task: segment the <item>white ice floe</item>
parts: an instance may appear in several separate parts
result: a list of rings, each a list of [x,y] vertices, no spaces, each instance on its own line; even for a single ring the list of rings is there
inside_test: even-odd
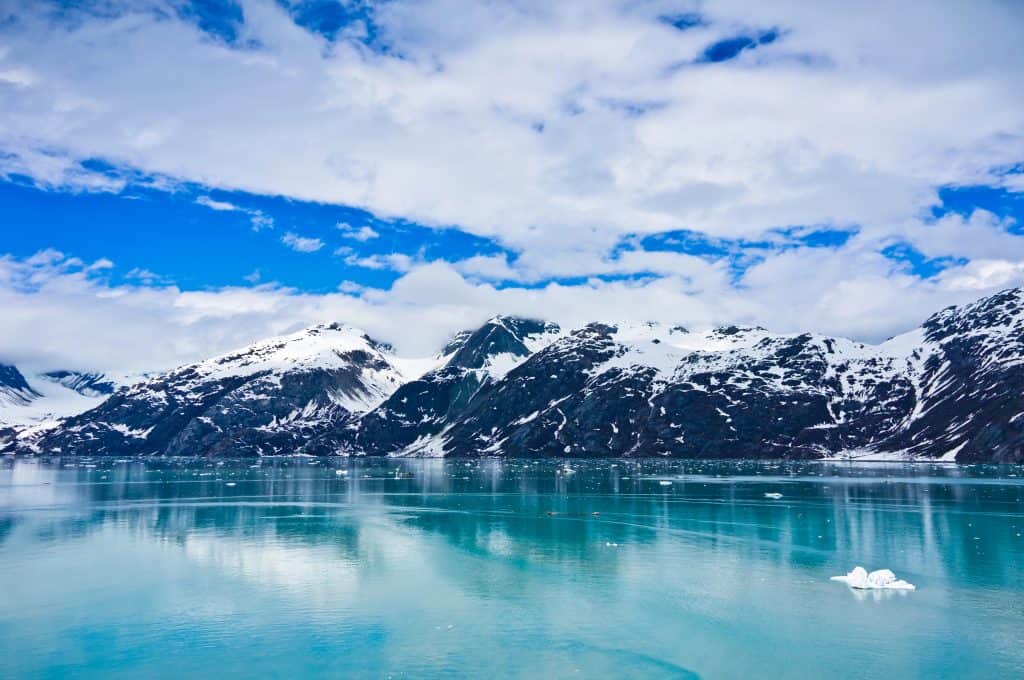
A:
[[[783,498],[783,494],[776,492],[764,492],[764,497],[771,499],[779,499]]]
[[[915,586],[903,580],[897,579],[894,573],[888,569],[884,569],[868,572],[863,567],[857,566],[845,576],[833,576],[831,580],[845,583],[852,588],[862,590],[886,589],[891,590],[916,590]]]

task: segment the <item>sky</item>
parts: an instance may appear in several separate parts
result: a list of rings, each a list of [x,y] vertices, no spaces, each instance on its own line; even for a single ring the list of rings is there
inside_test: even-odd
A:
[[[781,332],[811,331],[875,342],[914,327],[934,311],[1024,283],[1024,5],[1016,0],[870,2],[758,0],[491,0],[0,0],[0,360],[36,369],[155,371],[327,320],[351,323],[411,354],[430,354],[452,334],[500,313],[541,317],[574,327],[592,320],[664,321],[699,328],[728,323],[757,324]]]

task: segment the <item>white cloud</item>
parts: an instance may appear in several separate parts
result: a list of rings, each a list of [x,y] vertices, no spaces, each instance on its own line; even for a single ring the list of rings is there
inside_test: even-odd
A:
[[[360,284],[350,281],[343,281],[338,287],[338,291],[344,293],[354,295],[362,293],[366,288]]]
[[[930,222],[912,221],[890,230],[929,258],[952,257],[965,257],[971,259],[1001,258],[1010,255],[1024,255],[1024,237],[1009,231],[1013,220],[1004,220],[985,210],[975,210],[967,217],[952,213]]]
[[[147,286],[155,286],[170,285],[172,282],[168,279],[147,269],[141,268],[134,268],[125,273],[125,278],[129,280],[134,281]]]
[[[33,368],[67,368],[132,371],[163,369],[235,348],[264,337],[289,332],[314,322],[345,321],[395,345],[401,353],[425,355],[437,350],[454,331],[476,325],[495,313],[543,317],[573,328],[593,320],[660,320],[698,328],[727,323],[757,323],[781,332],[817,331],[875,341],[910,328],[947,304],[967,302],[1006,286],[1024,284],[1024,259],[982,262],[953,267],[934,279],[924,280],[893,270],[893,263],[875,255],[802,250],[775,254],[752,270],[737,290],[723,271],[709,270],[702,278],[672,275],[639,281],[591,282],[575,286],[551,284],[537,288],[501,288],[467,279],[451,265],[441,262],[416,265],[385,291],[341,282],[338,293],[308,294],[273,284],[185,292],[172,285],[112,285],[105,273],[52,250],[24,260],[0,256],[0,336],[5,338],[0,359]],[[849,274],[848,257],[853,259],[856,274]],[[53,323],[59,323],[62,333],[52,333]]]
[[[517,280],[521,279],[521,274],[511,267],[506,255],[494,255],[488,256],[478,255],[458,261],[453,264],[457,271],[470,277],[493,281],[506,281]]]
[[[87,169],[78,162],[65,155],[51,153],[20,141],[6,138],[0,130],[0,178],[9,179],[18,175],[31,177],[36,184],[44,188],[74,191],[84,191],[116,193],[125,188],[127,182],[123,177],[110,175]]]
[[[304,237],[288,231],[281,239],[283,243],[295,251],[303,253],[309,253],[318,251],[324,247],[324,242],[318,238]]]
[[[364,254],[345,247],[337,253],[348,265],[403,274],[386,292],[343,282],[335,294],[315,296],[273,285],[200,291],[105,283],[111,265],[83,264],[54,251],[23,260],[0,258],[0,331],[18,357],[109,366],[122,360],[146,368],[192,358],[317,320],[347,320],[417,351],[499,311],[548,317],[570,325],[595,318],[664,319],[691,325],[748,321],[784,331],[812,330],[874,340],[910,327],[932,310],[1024,281],[1024,239],[991,212],[924,220],[940,186],[982,184],[1024,191],[1023,175],[1004,172],[1024,160],[1024,57],[1019,40],[1024,4],[994,0],[969,3],[711,0],[699,4],[708,25],[679,33],[655,18],[678,9],[669,1],[566,0],[468,4],[459,0],[393,1],[376,7],[377,34],[393,48],[380,53],[348,39],[333,44],[294,25],[278,2],[246,0],[238,49],[210,39],[172,11],[103,16],[66,12],[74,21],[54,21],[37,2],[22,1],[0,23],[0,87],[13,95],[0,98],[0,176],[25,175],[52,189],[118,192],[131,181],[172,188],[182,183],[366,208],[374,213],[496,238],[514,254],[426,262],[423,254]],[[858,231],[843,247],[770,250],[737,281],[727,262],[638,248],[642,235],[683,227],[715,238],[763,238],[767,230],[787,225],[827,225]],[[690,64],[708,44],[745,28],[779,27],[784,37],[721,65]],[[900,242],[953,265],[925,281],[880,252]],[[274,226],[270,215],[203,195],[197,202],[213,210],[245,212],[256,230]],[[555,278],[645,275],[642,280],[520,287]],[[337,225],[352,246],[378,237],[372,226]],[[321,250],[325,242],[290,232],[281,240],[301,253]],[[104,158],[118,169],[100,172],[86,160]],[[67,322],[67,333],[46,335],[42,330]]]
[[[226,201],[220,201],[213,199],[208,196],[201,196],[196,198],[195,203],[219,212],[244,212],[249,216],[253,231],[260,231],[264,229],[273,228],[274,222],[272,218],[264,213],[260,210],[242,207]]]
[[[963,267],[943,273],[942,278],[946,286],[953,290],[962,291],[984,291],[1006,286],[1019,285],[1024,278],[1024,261],[1013,262],[1004,260],[975,260]]]
[[[374,270],[386,270],[400,272],[406,272],[412,269],[414,265],[422,261],[416,257],[399,253],[379,254],[360,256],[345,248],[339,248],[335,254],[344,256],[345,265]]]
[[[30,71],[22,69],[11,69],[13,70],[0,71],[0,82],[20,87],[29,87],[35,83],[36,79]]]
[[[913,217],[935,201],[939,184],[1008,183],[993,171],[1024,159],[1024,62],[1017,29],[1024,19],[1019,3],[980,1],[953,8],[929,2],[806,3],[711,0],[700,5],[709,25],[680,33],[655,18],[671,5],[590,0],[473,4],[444,0],[387,3],[376,8],[377,33],[394,48],[384,55],[344,39],[326,49],[323,39],[294,25],[284,8],[268,0],[247,0],[238,50],[206,37],[172,13],[130,13],[117,19],[82,14],[66,24],[44,18],[36,3],[23,2],[0,33],[7,48],[1,70],[31,72],[34,76],[0,104],[0,145],[8,154],[3,163],[50,185],[111,181],[77,169],[76,161],[100,156],[151,173],[228,189],[361,206],[380,214],[459,228],[495,238],[525,254],[589,248],[600,254],[625,234],[686,227],[716,235],[757,235],[770,227],[793,224],[853,224],[883,230]],[[784,37],[723,64],[673,68],[742,27],[781,27]],[[642,116],[621,103],[658,103]],[[167,54],[176,54],[175,69],[157,68]],[[436,17],[455,13],[461,21],[438,24]]]
[[[345,238],[361,242],[365,242],[374,239],[378,238],[380,234],[370,226],[366,225],[359,227],[354,226],[340,221],[337,225],[338,229],[342,231]]]
[[[260,231],[266,229],[270,229],[274,227],[274,220],[269,216],[257,210],[255,211],[249,211],[250,219],[253,231]]]
[[[239,211],[243,209],[229,202],[215,200],[207,196],[201,196],[196,198],[195,203],[209,208],[216,211]]]

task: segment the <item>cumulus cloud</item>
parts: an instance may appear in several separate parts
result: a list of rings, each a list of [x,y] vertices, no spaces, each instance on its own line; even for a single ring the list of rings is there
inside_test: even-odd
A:
[[[309,253],[318,251],[324,247],[324,243],[320,238],[304,237],[291,232],[287,232],[282,237],[282,242],[290,248],[298,252],[305,253]]]
[[[381,235],[370,226],[366,225],[356,227],[345,222],[341,222],[337,224],[338,229],[342,231],[344,237],[353,240],[360,242],[365,242],[377,238]]]
[[[374,51],[346,35],[327,47],[323,37],[299,27],[277,2],[247,0],[236,47],[211,39],[172,12],[126,11],[115,17],[82,13],[56,23],[38,3],[24,2],[2,30],[7,49],[0,68],[35,74],[3,103],[0,140],[27,173],[53,183],[61,165],[97,156],[151,172],[221,187],[366,207],[376,213],[464,229],[499,239],[514,249],[549,250],[587,242],[602,250],[626,233],[687,227],[721,235],[753,235],[773,226],[825,223],[879,225],[902,220],[935,203],[937,185],[1005,181],[994,173],[1024,158],[1024,63],[1017,37],[1024,7],[994,0],[950,8],[930,2],[884,3],[763,3],[741,0],[713,0],[699,5],[706,21],[683,32],[660,20],[675,4],[582,0],[475,4],[439,0],[383,3],[372,10],[377,33],[390,49]],[[709,45],[754,27],[779,27],[779,38],[721,63],[696,63]],[[176,54],[175,69],[154,68],[166,54]],[[436,22],[455,12],[460,22]]]
[[[252,227],[254,231],[260,231],[274,226],[274,222],[272,218],[264,213],[260,210],[242,207],[226,201],[219,201],[207,196],[200,196],[196,198],[195,203],[219,212],[241,212],[245,213],[249,216]]]
[[[133,268],[124,275],[126,279],[143,284],[147,286],[170,285],[172,281],[150,270],[143,268]],[[94,265],[91,269],[95,269]]]
[[[595,278],[581,285],[550,284],[539,287],[498,287],[463,275],[452,264],[437,262],[417,264],[387,289],[373,289],[344,281],[335,293],[311,294],[273,284],[191,291],[138,279],[120,285],[111,282],[108,272],[53,250],[27,258],[0,257],[0,335],[5,338],[0,360],[41,369],[67,368],[129,372],[158,370],[228,351],[264,337],[291,332],[314,322],[347,322],[395,345],[401,354],[425,356],[438,350],[456,330],[473,327],[496,313],[548,318],[571,328],[594,320],[663,321],[701,328],[728,323],[759,324],[781,332],[816,331],[874,341],[909,329],[946,304],[965,302],[1007,286],[1024,284],[1024,261],[994,260],[958,265],[929,280],[892,270],[892,262],[866,252],[855,260],[857,275],[850,276],[842,254],[823,255],[797,251],[780,253],[752,269],[740,287],[732,286],[724,270],[706,272],[702,279],[672,275],[635,280],[603,281]]]
[[[944,272],[942,276],[943,282],[948,288],[958,291],[985,291],[1001,287],[1019,285],[1024,278],[1024,262],[1015,262],[1004,260],[975,260],[960,268]]]
[[[343,293],[356,295],[364,291],[365,287],[360,284],[350,281],[344,281],[338,286],[338,290]]]
[[[336,293],[318,296],[250,279],[251,287],[186,291],[152,277],[117,286],[106,280],[111,270],[51,252],[24,260],[2,258],[3,329],[20,356],[72,358],[74,348],[36,332],[64,316],[97,339],[82,359],[102,364],[118,357],[144,366],[193,357],[316,320],[347,320],[415,352],[497,312],[544,316],[570,325],[596,318],[660,319],[692,325],[750,321],[782,331],[812,330],[873,340],[907,329],[933,310],[1023,281],[1024,246],[1019,224],[983,210],[932,217],[940,187],[980,185],[1024,191],[1024,55],[1019,40],[1024,4],[994,0],[966,3],[713,0],[703,2],[582,0],[469,3],[453,0],[401,0],[367,5],[373,32],[344,29],[330,39],[297,25],[282,2],[244,0],[233,40],[211,37],[167,0],[113,0],[98,12],[22,0],[9,5],[0,32],[0,177],[26,178],[48,189],[117,192],[132,183],[197,186],[360,207],[378,216],[461,230],[497,241],[506,251],[442,256],[370,252],[380,235],[372,226],[337,225],[348,245],[334,252],[349,266],[401,275],[387,291],[341,282]],[[747,244],[739,270],[731,257],[644,248],[645,235],[686,229],[718,243]],[[813,248],[777,234],[791,227],[840,229],[852,235],[840,245]],[[203,195],[196,201],[212,210],[245,212],[256,230],[274,226],[269,214]],[[928,278],[886,254],[894,247],[938,263]],[[300,252],[320,251],[328,240],[287,232],[281,242]]]
[[[422,264],[422,260],[416,257],[400,253],[377,254],[361,256],[344,247],[335,250],[335,254],[343,257],[344,263],[349,266],[379,271],[383,270],[399,272],[406,272],[410,270],[417,264]]]
[[[196,198],[195,203],[209,208],[216,211],[238,211],[242,209],[229,202],[215,200],[207,196],[201,196]]]

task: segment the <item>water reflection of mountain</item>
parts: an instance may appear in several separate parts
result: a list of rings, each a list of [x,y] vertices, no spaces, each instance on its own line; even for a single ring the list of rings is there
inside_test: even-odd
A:
[[[422,542],[440,539],[468,555],[499,557],[510,564],[571,566],[586,578],[611,579],[621,562],[639,560],[669,544],[689,555],[714,553],[798,567],[866,563],[897,555],[922,571],[969,572],[977,582],[1021,584],[1021,480],[998,478],[1006,469],[933,466],[880,466],[632,461],[572,462],[572,469],[551,461],[341,460],[333,463],[288,459],[253,461],[70,461],[6,460],[0,481],[0,546],[12,540],[20,530],[30,531],[37,541],[67,541],[104,528],[192,547],[228,540],[256,549],[330,549],[316,557],[372,564],[376,549],[365,537],[423,550]],[[770,491],[784,494],[779,500],[764,497]]]

